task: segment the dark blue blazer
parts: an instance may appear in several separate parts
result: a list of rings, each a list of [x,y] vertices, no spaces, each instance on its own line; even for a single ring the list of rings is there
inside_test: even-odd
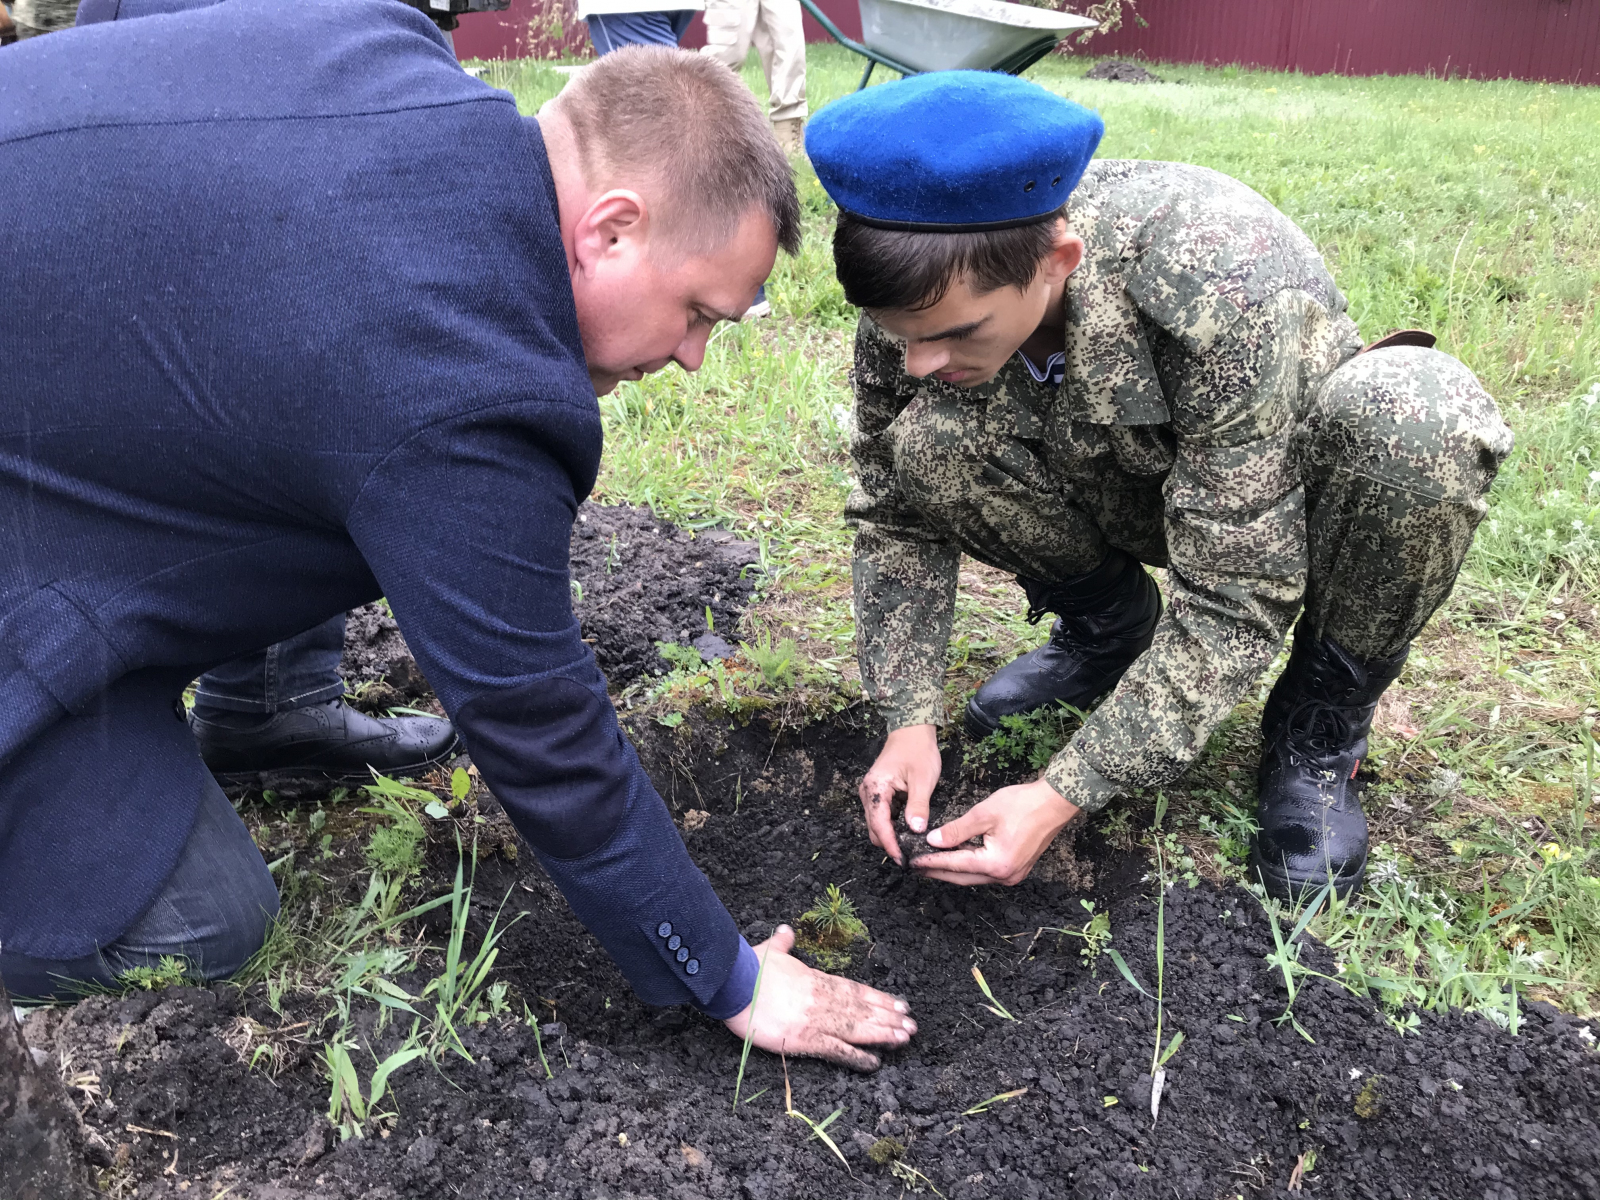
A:
[[[597,470],[602,428],[581,349],[549,169],[538,128],[502,93],[464,75],[427,17],[393,0],[229,0],[208,8],[81,27],[7,49],[0,67],[0,403],[0,941],[17,953],[64,960],[91,952],[125,930],[165,883],[194,819],[195,797],[177,792],[85,802],[7,792],[4,763],[31,739],[134,669],[204,669],[383,595],[483,775],[572,905],[648,1003],[690,1003],[726,1016],[747,1002],[754,962],[619,729],[599,672],[571,613],[567,562],[571,521]]]

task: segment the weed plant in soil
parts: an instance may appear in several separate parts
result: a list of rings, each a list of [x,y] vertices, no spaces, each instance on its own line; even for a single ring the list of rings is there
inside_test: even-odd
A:
[[[1425,633],[1380,711],[1364,778],[1375,843],[1373,881],[1362,901],[1328,908],[1312,927],[1336,948],[1342,968],[1394,1003],[1503,1007],[1510,984],[1583,1013],[1600,1003],[1600,908],[1595,821],[1572,807],[1600,694],[1600,546],[1600,139],[1600,91],[1551,85],[1414,78],[1351,79],[1161,64],[1159,84],[1087,79],[1093,59],[1053,55],[1027,77],[1101,111],[1107,126],[1102,155],[1197,162],[1244,180],[1295,219],[1324,253],[1367,339],[1406,325],[1429,328],[1482,378],[1518,435],[1455,596]],[[770,576],[746,631],[793,638],[808,664],[803,689],[856,694],[848,572],[850,533],[839,519],[848,487],[849,357],[854,318],[830,270],[833,209],[804,161],[798,163],[806,230],[801,254],[780,259],[768,288],[776,315],[764,323],[720,329],[697,376],[669,371],[606,397],[607,458],[598,489],[605,498],[647,504],[682,524],[719,523],[759,542]],[[1256,725],[1270,674],[1170,795],[1172,829],[1207,878],[1238,880],[1253,809]],[[963,569],[947,686],[952,712],[990,671],[1043,636],[1022,622],[1023,599],[1009,578],[970,563]],[[855,88],[860,61],[834,45],[808,47],[808,91],[815,109]],[[529,62],[489,67],[529,113],[563,85],[559,74]],[[1043,760],[1076,726],[1054,717],[1054,729],[1008,729],[1002,751]],[[1116,835],[1128,825],[1117,806],[1096,818]],[[753,56],[744,76],[761,97],[766,94]]]

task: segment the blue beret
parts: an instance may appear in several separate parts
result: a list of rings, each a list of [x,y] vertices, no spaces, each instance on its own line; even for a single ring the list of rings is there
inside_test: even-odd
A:
[[[1030,223],[1060,208],[1080,179],[1104,133],[1100,115],[1035,84],[998,72],[961,70],[924,73],[856,92],[822,108],[806,126],[806,151],[823,186],[840,208],[866,224],[887,228],[953,232],[1003,228]]]

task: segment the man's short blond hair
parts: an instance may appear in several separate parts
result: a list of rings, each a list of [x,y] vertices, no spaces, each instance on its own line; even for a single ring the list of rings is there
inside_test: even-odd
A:
[[[706,253],[731,239],[752,208],[769,218],[781,247],[793,255],[799,247],[799,208],[792,170],[754,96],[739,76],[709,57],[669,47],[633,45],[605,55],[574,75],[551,105],[571,126],[585,178],[591,188],[627,187],[653,192],[669,241],[692,252]]]

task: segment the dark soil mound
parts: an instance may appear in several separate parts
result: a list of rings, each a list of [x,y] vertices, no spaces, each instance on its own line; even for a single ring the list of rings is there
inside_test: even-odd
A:
[[[1138,63],[1126,60],[1107,60],[1099,63],[1085,74],[1085,78],[1089,79],[1133,83],[1160,83],[1162,79]]]
[[[648,673],[667,669],[655,648],[656,641],[690,643],[707,632],[707,608],[711,613],[716,633],[731,641],[756,579],[759,548],[724,531],[712,530],[694,534],[654,517],[648,507],[581,505],[570,544],[574,611],[610,685],[617,689]],[[431,694],[393,618],[382,604],[370,604],[351,611],[341,671],[359,706],[377,713],[399,704],[410,705]]]
[[[353,609],[347,616],[344,650],[340,665],[340,673],[356,702],[370,711],[380,711],[398,704],[412,704],[432,693],[400,633],[398,624],[381,602]]]
[[[849,1170],[785,1108],[781,1063],[752,1054],[739,1108],[732,1105],[739,1044],[695,1013],[644,1009],[526,853],[480,863],[474,943],[503,895],[525,917],[505,937],[497,971],[544,1020],[547,1079],[530,1026],[501,1017],[467,1035],[477,1063],[448,1058],[441,1073],[416,1063],[393,1077],[395,1116],[378,1135],[336,1146],[327,1133],[328,1085],[307,1049],[273,1080],[263,1064],[253,1074],[224,1040],[248,1017],[270,1028],[321,1019],[328,997],[288,995],[285,1018],[270,1013],[261,987],[89,1000],[65,1016],[35,1017],[37,1035],[95,1078],[86,1117],[139,1195],[214,1196],[227,1187],[232,1200],[394,1200],[414,1197],[729,1200],[901,1196],[928,1181],[949,1199],[1286,1197],[1292,1182],[1314,1197],[1461,1200],[1600,1199],[1600,1062],[1573,1021],[1542,1005],[1526,1005],[1517,1037],[1476,1016],[1429,1016],[1403,1037],[1369,1004],[1328,981],[1310,979],[1294,1007],[1313,1044],[1277,1019],[1286,1004],[1281,978],[1264,963],[1273,941],[1265,913],[1248,893],[1178,883],[1165,894],[1166,1029],[1188,1037],[1171,1061],[1158,1123],[1151,1123],[1149,1077],[1155,1010],[1103,957],[1086,963],[1080,941],[1048,930],[1083,925],[1082,892],[1069,883],[1032,880],[1014,889],[961,889],[923,881],[889,865],[866,844],[853,790],[875,742],[847,717],[786,736],[692,718],[671,732],[653,724],[634,731],[647,765],[684,824],[687,843],[753,941],[803,911],[828,883],[841,884],[871,932],[845,971],[911,998],[922,1033],[872,1077],[802,1060],[787,1064],[795,1108],[828,1125]],[[1143,858],[1109,849],[1090,831],[1061,861],[1057,878],[1087,880],[1134,975],[1154,991],[1156,901]],[[960,806],[995,784],[966,775],[951,755],[947,803]],[[443,890],[456,859],[443,837],[432,845],[425,892]],[[399,1021],[378,1033],[369,1015],[363,1039],[380,1058],[398,1042]],[[987,1011],[969,969],[977,963],[1013,1021]],[[1329,971],[1325,952],[1307,946],[1307,965]],[[365,1079],[373,1062],[365,1046],[355,1050]]]
[[[715,633],[732,640],[741,613],[755,584],[759,548],[723,531],[710,530],[694,534],[656,518],[647,507],[584,505],[580,507],[571,542],[572,576],[582,590],[574,593],[574,611],[613,689],[667,666],[655,649],[655,642],[680,642],[687,645],[708,631],[707,612],[709,608]]]

